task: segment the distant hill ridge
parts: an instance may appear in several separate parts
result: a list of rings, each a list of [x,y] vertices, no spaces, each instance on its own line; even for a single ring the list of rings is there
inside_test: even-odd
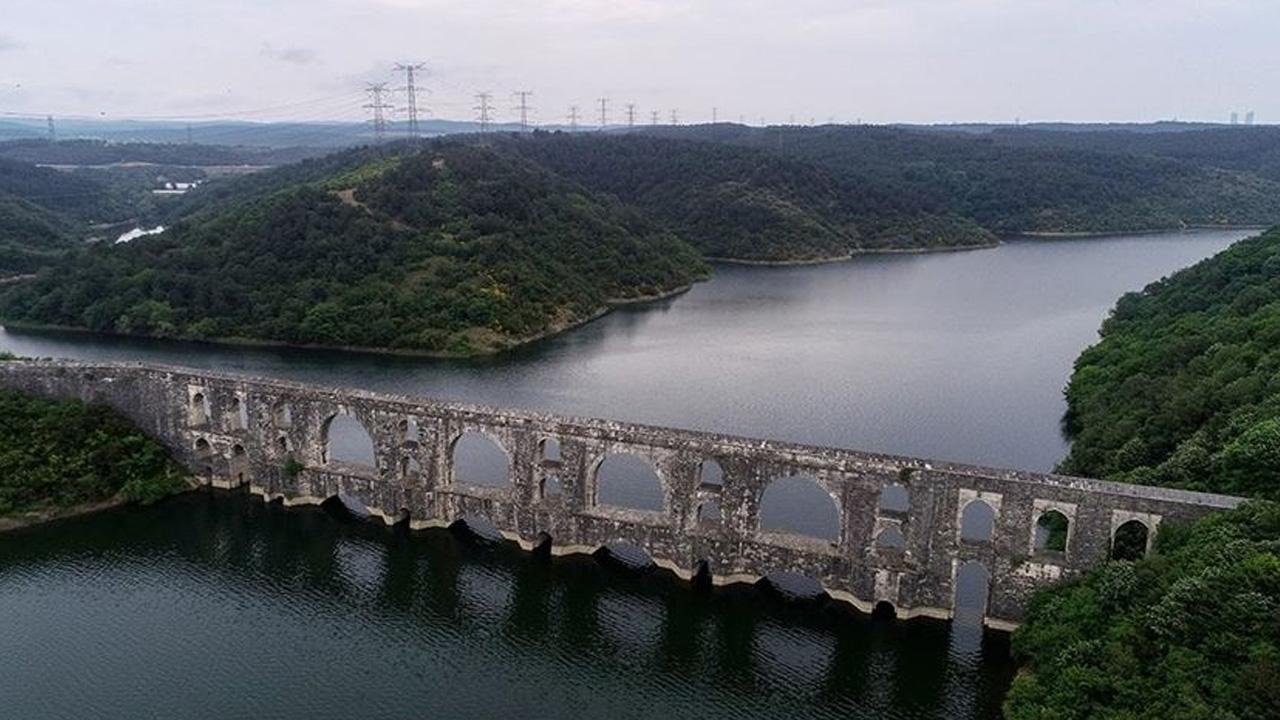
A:
[[[950,249],[993,245],[1002,234],[1117,232],[1200,225],[1261,224],[1280,220],[1280,184],[1252,173],[1167,158],[1090,149],[1006,146],[993,137],[881,128],[838,127],[761,129],[721,125],[612,133],[497,134],[360,147],[316,157],[235,179],[212,180],[176,200],[153,201],[129,169],[60,172],[0,159],[0,227],[29,237],[16,254],[0,244],[0,274],[48,269],[34,280],[3,287],[0,314],[6,321],[134,334],[384,349],[454,355],[496,352],[586,321],[616,302],[669,294],[707,275],[706,258],[763,263],[823,261],[863,252]],[[141,221],[166,225],[168,232],[117,247],[78,244],[99,215],[118,221],[131,213]],[[49,185],[49,192],[5,196],[29,185],[5,182],[5,170]],[[133,157],[205,149],[130,148]]]

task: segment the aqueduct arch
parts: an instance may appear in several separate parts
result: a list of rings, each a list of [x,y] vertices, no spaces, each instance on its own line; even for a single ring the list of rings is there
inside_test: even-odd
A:
[[[340,494],[357,499],[376,517],[417,527],[446,526],[468,515],[486,518],[506,537],[549,552],[587,552],[611,542],[631,542],[664,568],[721,582],[751,582],[771,574],[788,573],[815,578],[832,596],[868,610],[883,602],[900,616],[953,614],[963,568],[985,569],[983,614],[988,624],[1007,626],[1021,619],[1029,593],[1105,562],[1127,533],[1138,535],[1130,544],[1147,554],[1162,522],[1186,522],[1242,502],[1239,498],[674,429],[508,410],[158,366],[50,361],[0,362],[0,385],[41,395],[92,399],[108,404],[165,444],[204,481],[227,486],[244,482],[254,493],[291,503],[317,503]],[[452,482],[454,441],[475,428],[492,435],[508,462],[506,487],[482,487]],[[816,500],[829,521],[819,540],[773,522],[767,502],[790,478]],[[650,491],[660,502],[651,510],[598,502],[611,477],[610,456],[633,456],[652,474]],[[358,423],[371,466],[351,466],[330,452],[330,440],[340,416]],[[228,420],[233,398],[249,411],[252,423]],[[1039,534],[1046,516],[1056,524]]]

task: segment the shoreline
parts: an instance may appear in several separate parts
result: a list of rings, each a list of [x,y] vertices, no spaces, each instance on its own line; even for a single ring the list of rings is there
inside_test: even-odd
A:
[[[47,510],[22,512],[12,515],[0,517],[0,536],[20,530],[83,517],[118,508],[128,503],[120,498],[114,497],[107,500],[85,503],[65,508],[59,508]]]
[[[709,263],[735,265],[755,267],[787,267],[832,264],[850,261],[859,257],[878,255],[901,255],[958,252],[996,248],[1004,244],[1000,239],[996,241],[982,244],[905,248],[859,249],[843,255],[791,260],[758,260],[717,257],[709,256],[705,258]]]
[[[1003,236],[1012,239],[1085,239],[1118,237],[1138,235],[1153,235],[1179,232],[1213,230],[1255,230],[1262,231],[1270,227],[1266,225],[1253,225],[1247,224],[1233,225],[1184,225],[1176,227],[1132,230],[1096,231],[1016,231]]]
[[[230,347],[318,350],[439,360],[460,360],[493,358],[507,352],[519,350],[526,346],[576,329],[601,318],[618,308],[669,299],[692,290],[693,282],[665,292],[631,298],[613,298],[606,300],[605,306],[589,315],[566,324],[553,326],[543,333],[514,339],[512,344],[488,352],[468,354],[398,348],[389,348],[319,344],[302,344],[255,338],[195,338],[146,334],[103,332],[80,327],[0,320],[0,328],[40,332],[61,332],[111,337],[184,342]]]
[[[35,511],[18,512],[12,515],[0,517],[0,536],[25,529],[76,519],[124,507],[134,503],[117,495],[108,499],[80,504],[64,508],[57,508]],[[190,476],[186,476],[185,487],[162,497],[156,503],[197,490],[200,486]]]

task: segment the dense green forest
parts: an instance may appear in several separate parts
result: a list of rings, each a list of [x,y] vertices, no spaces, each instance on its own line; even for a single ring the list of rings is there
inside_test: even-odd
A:
[[[1271,132],[1218,130],[1158,133],[1025,131],[951,132],[882,127],[752,127],[724,125],[656,128],[634,133],[545,133],[472,136],[464,139],[531,162],[592,192],[611,195],[711,258],[771,262],[837,258],[864,251],[917,250],[992,245],[998,235],[1026,232],[1101,232],[1206,225],[1267,224],[1280,219],[1280,179],[1271,159],[1280,151],[1280,142]],[[211,217],[235,206],[301,184],[322,185],[356,165],[414,151],[407,142],[320,155],[316,148],[250,148],[187,144],[22,140],[0,143],[0,275],[27,274],[84,240],[109,238],[121,228],[100,226],[130,222],[151,225]],[[186,196],[159,199],[150,192],[159,181],[205,179],[201,166],[220,164],[272,164],[300,161],[244,178],[215,180]],[[93,166],[62,172],[32,166],[30,162]]]
[[[1014,651],[1024,666],[1008,696],[1005,709],[1009,720],[1219,718],[1246,720],[1280,717],[1280,503],[1280,335],[1280,231],[1278,227],[1121,299],[1103,326],[1100,341],[1080,356],[1067,390],[1068,412],[1063,422],[1074,443],[1061,471],[1118,480],[1263,498],[1234,511],[1210,516],[1190,529],[1163,525],[1154,556],[1136,563],[1115,561],[1073,582],[1035,594],[1025,624],[1014,635]]]
[[[1206,166],[1250,172],[1271,180],[1280,181],[1280,128],[1271,126],[1203,128],[1163,132],[1143,132],[1131,130],[1101,129],[1082,132],[1065,130],[1002,128],[994,131],[991,136],[997,144],[1012,147],[1050,147],[1121,154],[1136,154],[1172,158]]]
[[[593,317],[613,302],[668,293],[707,275],[707,268],[694,249],[615,200],[594,195],[529,163],[485,148],[442,142],[405,154],[387,155],[372,151],[352,151],[342,173],[328,165],[315,182],[281,182],[281,189],[230,200],[221,210],[180,221],[166,233],[120,246],[92,245],[33,280],[15,285],[0,296],[0,315],[11,321],[81,327],[108,332],[192,338],[269,340],[287,343],[386,348],[447,354],[490,353]]]
[[[1070,453],[1059,468],[1064,472],[1149,484],[1280,499],[1280,324],[1280,228],[1238,243],[1218,255],[1122,298],[1103,325],[1099,342],[1079,356],[1066,393],[1069,408],[1063,424],[1073,442]]]
[[[1179,227],[1183,225],[1265,225],[1280,221],[1280,182],[1249,172],[1224,169],[1196,162],[1144,154],[1140,146],[1122,154],[1088,147],[1020,146],[995,141],[992,135],[859,126],[790,127],[755,128],[737,125],[710,125],[652,130],[659,135],[712,141],[766,150],[786,158],[820,164],[845,177],[869,185],[934,214],[962,216],[995,233],[1044,232],[1112,232]]]
[[[19,518],[26,514],[42,515],[115,498],[136,502],[152,502],[188,486],[179,468],[171,462],[165,449],[107,408],[72,400],[54,401],[39,399],[11,390],[0,390],[0,469],[0,518]]]
[[[805,260],[845,256],[867,250],[978,246],[994,244],[998,238],[974,223],[953,214],[936,214],[876,183],[850,179],[814,163],[796,161],[753,148],[642,135],[536,133],[531,136],[510,138],[500,147],[530,159],[592,189],[607,192],[636,207],[713,258],[770,261]]]
[[[1005,701],[1005,715],[1010,720],[1264,720],[1280,717],[1280,503],[1253,502],[1235,511],[1206,518],[1190,529],[1162,531],[1154,556],[1137,562],[1115,561],[1081,579],[1035,594],[1025,623],[1014,635],[1013,650],[1023,666]]]

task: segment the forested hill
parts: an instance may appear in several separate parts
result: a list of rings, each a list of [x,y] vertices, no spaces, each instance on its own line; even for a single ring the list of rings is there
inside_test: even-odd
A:
[[[1003,128],[993,131],[990,137],[999,145],[1011,147],[1049,147],[1119,154],[1138,154],[1176,159],[1201,165],[1250,172],[1273,181],[1280,181],[1280,126],[1250,127],[1239,126],[1197,129],[1172,132],[1146,132],[1112,129],[1085,132],[1041,129]]]
[[[0,277],[30,272],[46,265],[75,244],[85,233],[85,229],[92,223],[115,221],[129,216],[130,210],[117,192],[103,183],[81,176],[35,166],[28,163],[0,159]]]
[[[376,150],[352,151],[332,160],[311,182],[288,176],[297,169],[254,182],[253,196],[227,198],[217,211],[193,216],[160,235],[117,246],[90,246],[29,281],[15,285],[0,296],[0,315],[10,321],[79,327],[108,332],[194,338],[263,340],[287,343],[382,348],[462,355],[496,351],[591,318],[613,302],[671,292],[704,276],[707,270],[696,250],[614,200],[594,195],[523,160],[478,147],[439,142],[409,153],[389,154]]]
[[[1100,341],[1080,356],[1066,392],[1068,412],[1063,424],[1073,440],[1071,450],[1059,469],[1070,473],[1134,482],[1275,499],[1280,499],[1280,232],[1279,228],[1238,244],[1141,291],[1123,296],[1102,328]]]
[[[1111,479],[1260,498],[1233,511],[1210,515],[1189,528],[1166,520],[1157,536],[1154,555],[1138,562],[1118,559],[1061,585],[1036,592],[1012,645],[1021,667],[1003,707],[1009,720],[1112,718],[1211,718],[1266,719],[1280,717],[1280,398],[1280,228],[1276,228],[1121,299],[1103,327],[1101,341],[1081,354],[1066,393],[1069,407],[1064,423],[1074,441],[1062,471]]]
[[[842,257],[866,250],[907,250],[991,245],[998,239],[974,223],[952,213],[938,213],[876,181],[852,179],[814,163],[793,160],[756,149],[639,134],[595,134],[536,133],[526,137],[509,137],[498,145],[592,189],[616,196],[676,233],[712,258],[761,261],[790,261]]]
[[[1180,227],[1184,225],[1267,225],[1280,221],[1280,182],[1249,172],[1200,163],[1189,154],[1185,160],[1144,154],[1142,145],[1124,153],[1083,146],[1088,140],[1076,140],[1076,147],[1020,146],[998,141],[990,135],[856,126],[786,127],[757,128],[725,124],[646,130],[664,137],[699,139],[764,150],[794,160],[820,164],[841,175],[933,213],[961,215],[996,233],[1043,232],[1111,232]]]

